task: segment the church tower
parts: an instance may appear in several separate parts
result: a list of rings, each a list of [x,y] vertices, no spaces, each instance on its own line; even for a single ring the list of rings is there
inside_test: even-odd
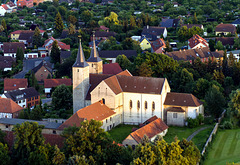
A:
[[[90,57],[87,61],[87,62],[89,65],[89,70],[90,68],[89,72],[91,73],[102,74],[103,70],[103,66],[101,58],[99,58],[98,52],[96,48],[95,39],[95,33],[93,33],[93,47],[91,51]]]
[[[85,59],[81,43],[81,38],[77,55],[76,61],[72,67],[73,85],[73,112],[75,113],[80,109],[84,107],[85,107],[85,98],[87,94],[89,87],[89,66]]]

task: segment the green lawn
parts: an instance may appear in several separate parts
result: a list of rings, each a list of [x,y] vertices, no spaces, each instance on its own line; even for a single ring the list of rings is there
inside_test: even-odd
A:
[[[120,143],[132,132],[132,128],[135,127],[139,127],[136,125],[125,125],[121,124],[117,126],[108,132],[113,139],[114,140],[119,143]]]
[[[209,136],[211,133],[214,127],[215,126],[210,126],[210,127],[206,129],[201,131],[195,136],[194,137],[192,140],[197,147],[199,148],[200,152],[201,152],[206,142],[209,137]]]
[[[209,126],[211,125],[201,125],[201,126],[194,128],[182,127],[170,126],[166,135],[163,137],[165,141],[170,143],[170,142],[174,141],[174,137],[177,136],[179,140],[182,140],[183,138],[187,139],[187,137],[191,135],[194,132],[203,127]],[[199,134],[201,133],[200,131]]]
[[[236,129],[232,130],[219,130],[219,131],[211,146],[212,147],[207,149],[209,149],[209,152],[206,160],[204,163],[204,165],[220,165],[233,162],[239,162],[240,160],[240,129]]]

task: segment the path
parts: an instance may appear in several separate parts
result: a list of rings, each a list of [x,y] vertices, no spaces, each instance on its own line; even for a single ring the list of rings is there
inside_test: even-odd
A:
[[[209,127],[204,127],[199,129],[199,130],[196,131],[187,138],[188,141],[193,140],[191,139],[201,131],[206,129],[210,127],[208,126]]]

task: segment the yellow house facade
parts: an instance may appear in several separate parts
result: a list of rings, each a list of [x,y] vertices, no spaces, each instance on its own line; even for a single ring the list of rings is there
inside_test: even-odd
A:
[[[151,45],[150,41],[149,41],[144,37],[139,40],[141,49],[144,50],[151,49]]]

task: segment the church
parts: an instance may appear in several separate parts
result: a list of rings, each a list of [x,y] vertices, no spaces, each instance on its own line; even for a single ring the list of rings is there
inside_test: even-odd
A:
[[[73,119],[87,120],[92,119],[103,121],[103,127],[105,130],[109,130],[120,123],[137,125],[145,121],[153,116],[160,118],[168,125],[173,125],[182,126],[186,125],[186,121],[187,117],[195,118],[200,114],[204,114],[204,109],[203,104],[201,101],[191,94],[181,93],[172,93],[167,78],[140,77],[134,76],[126,70],[114,75],[115,74],[102,74],[103,70],[103,61],[99,57],[95,42],[95,37],[93,34],[93,47],[89,59],[85,60],[80,38],[80,43],[77,55],[76,61],[72,67],[73,79],[73,109],[74,115],[68,119],[68,121],[64,124],[72,125]]]

